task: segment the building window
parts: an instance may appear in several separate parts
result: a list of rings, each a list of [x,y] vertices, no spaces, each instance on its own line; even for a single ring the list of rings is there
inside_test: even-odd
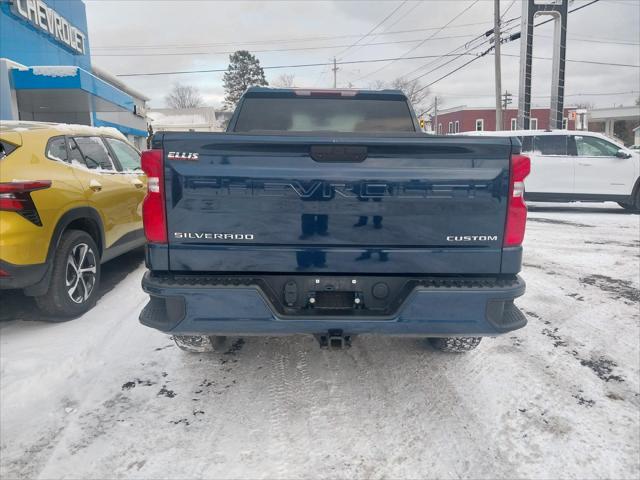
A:
[[[512,118],[511,121],[511,130],[517,130],[517,118]]]
[[[460,131],[460,125],[459,121],[455,121],[455,125],[454,129],[455,133],[459,133]]]
[[[530,130],[537,130],[538,128],[538,119],[536,118],[531,118],[530,121]]]
[[[453,130],[453,122],[449,122],[448,125],[448,134],[450,134],[454,133]]]
[[[438,125],[438,130],[437,128],[438,132],[436,132],[440,135],[442,135],[442,125],[440,122]]]
[[[484,129],[484,120],[482,119],[477,119],[475,123],[475,130],[478,131],[483,131]]]
[[[563,130],[567,130],[568,128],[568,118],[563,118],[562,123],[562,128]]]

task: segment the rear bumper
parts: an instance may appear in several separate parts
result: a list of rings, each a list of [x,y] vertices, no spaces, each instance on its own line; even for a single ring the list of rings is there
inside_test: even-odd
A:
[[[1,260],[0,261],[0,269],[8,274],[8,276],[0,275],[0,289],[22,289],[36,284],[43,279],[47,270],[47,263],[28,265],[17,265]]]
[[[280,312],[259,280],[249,277],[157,276],[146,272],[142,282],[143,289],[152,297],[140,315],[140,323],[164,332],[185,335],[265,335],[320,334],[332,329],[340,329],[346,334],[372,334],[423,336],[494,336],[524,327],[527,322],[526,318],[512,301],[524,293],[526,283],[518,276],[493,280],[469,278],[446,279],[424,278],[410,280],[415,284],[393,314],[385,316],[359,316],[285,315]]]

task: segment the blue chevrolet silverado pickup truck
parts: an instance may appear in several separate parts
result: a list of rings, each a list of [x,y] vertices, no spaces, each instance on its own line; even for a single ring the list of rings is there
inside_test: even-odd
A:
[[[142,324],[171,334],[180,348],[191,352],[217,349],[226,336],[312,334],[325,346],[340,349],[361,333],[425,337],[439,351],[458,352],[474,349],[483,336],[496,336],[525,326],[526,318],[513,303],[526,289],[519,275],[527,210],[523,198],[524,182],[531,165],[515,139],[491,137],[429,136],[421,132],[409,101],[400,91],[271,89],[249,88],[239,103],[225,133],[167,132],[154,135],[152,149],[143,153],[142,164],[148,178],[148,191],[143,207],[147,271],[141,284],[151,298],[139,317]]]

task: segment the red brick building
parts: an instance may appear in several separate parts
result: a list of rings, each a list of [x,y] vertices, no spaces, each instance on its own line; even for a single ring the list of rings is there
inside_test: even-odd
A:
[[[461,106],[448,109],[444,109],[438,112],[437,124],[432,128],[439,134],[445,134],[479,130],[492,131],[496,131],[495,118],[495,109],[489,108],[476,108]],[[531,110],[531,129],[548,129],[549,126],[550,108],[535,108]],[[503,110],[504,126],[497,130],[516,130],[517,109],[511,109]],[[565,108],[564,113],[564,117],[563,128],[570,129],[575,129],[575,120],[569,120],[569,112],[576,108]],[[434,119],[432,116],[432,123]]]

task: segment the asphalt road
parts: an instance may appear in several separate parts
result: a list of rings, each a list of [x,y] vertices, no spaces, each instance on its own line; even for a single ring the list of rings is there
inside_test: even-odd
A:
[[[611,205],[587,207],[541,206],[531,209],[523,273],[529,289],[518,303],[528,316],[528,327],[496,339],[484,339],[478,349],[466,355],[448,355],[433,351],[422,340],[359,336],[348,351],[324,351],[309,337],[231,339],[225,353],[190,355],[177,350],[168,336],[138,325],[137,316],[147,299],[138,287],[144,269],[139,251],[105,265],[102,297],[93,311],[76,320],[54,324],[42,322],[30,299],[13,293],[2,293],[0,332],[0,477],[5,478],[507,478],[638,478],[640,474],[640,218]]]

